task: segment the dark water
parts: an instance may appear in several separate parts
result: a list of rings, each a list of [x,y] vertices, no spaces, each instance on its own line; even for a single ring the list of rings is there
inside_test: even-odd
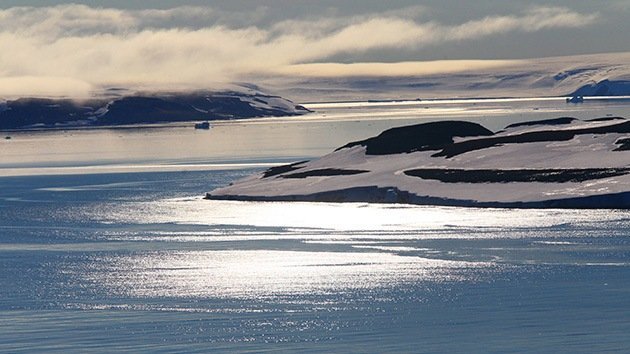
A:
[[[125,350],[136,352],[279,352],[440,352],[481,353],[532,352],[627,352],[630,348],[630,217],[629,211],[517,210],[447,208],[359,204],[247,203],[200,200],[203,192],[254,172],[247,169],[227,171],[155,172],[53,176],[0,177],[0,352],[108,352]]]

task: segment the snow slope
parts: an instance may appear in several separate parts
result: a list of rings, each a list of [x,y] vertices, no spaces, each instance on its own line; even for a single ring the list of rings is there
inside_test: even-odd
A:
[[[412,63],[417,72],[410,70],[402,74],[396,71],[397,63],[374,63],[348,64],[333,76],[318,76],[305,64],[303,72],[296,71],[289,75],[257,79],[255,80],[281,94],[302,102],[338,101],[343,100],[433,98],[514,97],[569,96],[582,89],[579,94],[588,95],[601,95],[605,93],[620,96],[630,95],[630,52],[597,54],[515,60],[487,61],[488,65],[466,65],[465,61],[449,60],[434,62],[420,62]],[[359,65],[366,70],[357,71],[352,68]],[[459,66],[462,70],[452,71],[448,68]],[[374,67],[374,75],[370,73],[369,67]],[[398,63],[404,66],[410,63]],[[318,64],[317,68],[326,64]],[[436,69],[426,70],[427,67]]]
[[[332,153],[312,161],[274,168],[208,193],[209,199],[382,202],[497,207],[630,208],[630,121],[620,118],[609,117],[588,121],[572,119],[542,121],[507,127],[495,134],[474,123],[451,121],[429,123],[391,129],[376,137],[349,144]],[[438,138],[430,139],[431,132],[452,131],[452,135],[438,133]],[[388,142],[397,139],[401,142],[393,148]]]

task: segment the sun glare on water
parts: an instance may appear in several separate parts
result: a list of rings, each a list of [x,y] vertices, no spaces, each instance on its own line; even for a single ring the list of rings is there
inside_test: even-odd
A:
[[[397,204],[347,203],[273,202],[253,202],[204,200],[200,198],[175,198],[154,202],[133,204],[133,211],[124,208],[111,210],[106,213],[107,217],[130,222],[151,223],[170,222],[197,225],[244,225],[260,227],[277,227],[345,231],[406,231],[442,229],[452,227],[474,227],[497,228],[532,227],[547,227],[567,223],[587,222],[592,219],[617,218],[618,214],[596,210],[547,210],[491,209],[425,206]]]

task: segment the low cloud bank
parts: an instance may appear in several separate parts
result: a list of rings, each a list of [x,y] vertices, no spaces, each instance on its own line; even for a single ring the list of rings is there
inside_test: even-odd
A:
[[[245,80],[252,75],[273,75],[279,73],[322,76],[348,73],[342,64],[328,62],[336,55],[363,53],[376,50],[411,50],[438,44],[475,40],[509,32],[533,32],[557,28],[574,28],[592,25],[598,18],[599,14],[583,14],[561,7],[538,7],[517,15],[491,16],[458,24],[448,25],[433,21],[422,21],[394,12],[366,16],[284,21],[265,26],[247,26],[242,23],[255,23],[252,18],[241,18],[231,24],[221,20],[229,15],[208,7],[180,7],[164,10],[126,10],[90,7],[82,5],[64,5],[48,7],[17,7],[0,10],[0,47],[4,49],[0,61],[0,96],[39,95],[87,95],[96,88],[109,85],[123,85],[129,87],[216,87],[228,82]],[[364,63],[354,67],[350,72],[394,72],[403,75],[444,70],[458,70],[466,65],[437,65]],[[472,67],[502,64],[498,61],[468,62]],[[257,16],[254,12],[245,16]]]

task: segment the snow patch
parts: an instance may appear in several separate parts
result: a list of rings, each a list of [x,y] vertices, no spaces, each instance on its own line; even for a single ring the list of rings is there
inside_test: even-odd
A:
[[[620,143],[630,139],[630,122],[623,119],[599,121],[571,120],[568,124],[519,126],[510,131],[492,135],[460,138],[443,148],[448,149],[457,144],[475,143],[476,148],[451,157],[442,155],[433,150],[371,155],[363,145],[357,144],[342,148],[318,159],[294,165],[285,172],[264,179],[262,175],[251,176],[228,186],[208,193],[209,199],[335,201],[405,203],[469,206],[616,208],[630,208],[630,152],[618,150]],[[310,174],[305,172],[323,170],[366,171],[353,174]],[[479,141],[500,138],[512,133],[510,139],[500,144],[478,144]],[[519,137],[542,132],[543,139],[531,141]],[[432,178],[412,175],[414,170],[428,171]],[[286,175],[303,173],[300,178],[282,178]],[[395,131],[404,135],[405,126]],[[565,140],[568,131],[573,137]],[[413,125],[413,131],[418,131],[418,127]]]

